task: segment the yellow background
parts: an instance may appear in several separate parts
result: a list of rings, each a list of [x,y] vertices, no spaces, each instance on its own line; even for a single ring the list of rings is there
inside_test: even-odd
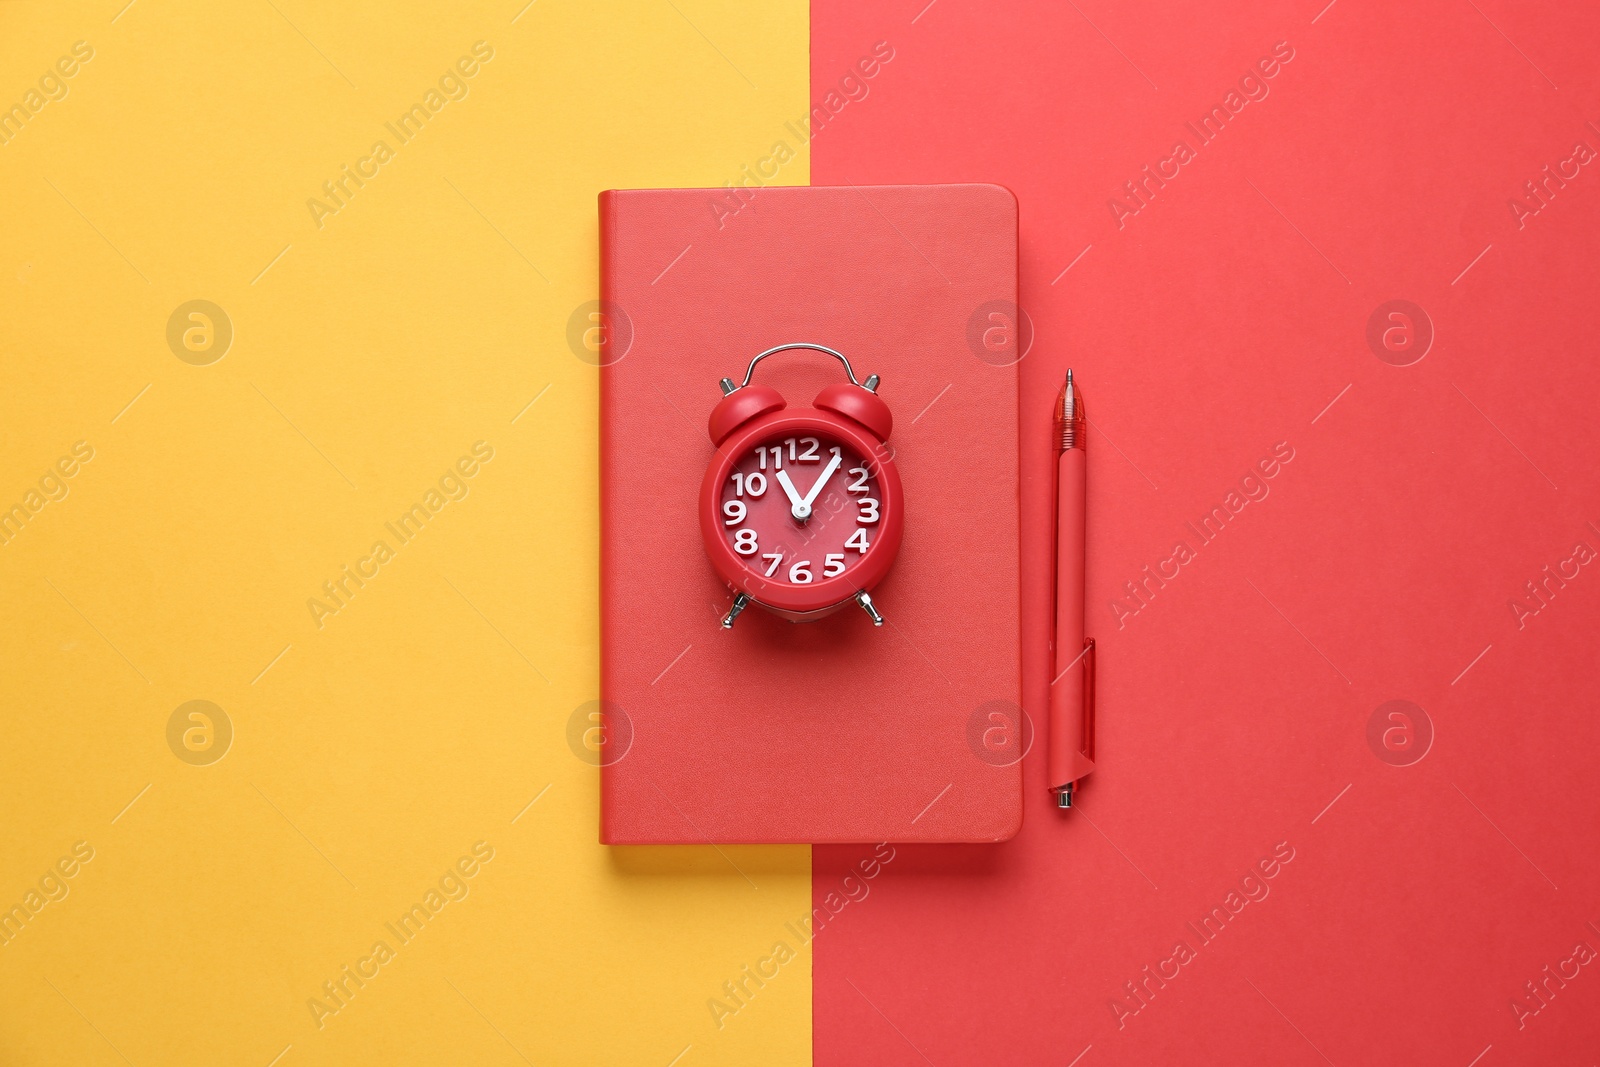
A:
[[[597,694],[597,371],[567,346],[568,316],[597,294],[596,192],[607,187],[720,185],[766,153],[807,103],[807,3],[687,1],[328,5],[302,0],[0,2],[0,105],[19,101],[80,39],[95,54],[0,152],[0,510],[21,504],[59,457],[86,440],[95,454],[0,550],[4,643],[0,908],[11,909],[81,839],[96,853],[0,952],[0,1064],[673,1063],[802,1063],[810,1056],[810,953],[806,951],[719,1031],[705,1003],[808,911],[808,852],[793,848],[605,850],[596,843],[598,772],[568,748],[567,719]],[[166,341],[169,316],[194,298],[218,304],[235,333],[224,358],[203,367],[180,361]],[[225,757],[207,766],[186,764],[167,743],[173,710],[197,698],[220,706],[235,733]],[[385,930],[481,840],[495,858],[405,946]],[[495,453],[408,545],[385,530],[480,440]],[[407,145],[385,130],[480,40],[495,54]],[[395,955],[319,1030],[306,1002],[383,939]],[[381,539],[395,555],[319,629],[306,603]],[[381,139],[395,155],[318,228],[306,203]],[[779,180],[806,183],[804,155]]]

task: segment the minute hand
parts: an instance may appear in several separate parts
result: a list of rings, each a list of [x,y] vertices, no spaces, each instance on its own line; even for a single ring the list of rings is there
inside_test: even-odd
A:
[[[840,455],[834,455],[805,497],[803,502],[808,508],[813,505],[822,488],[841,464],[841,459]]]

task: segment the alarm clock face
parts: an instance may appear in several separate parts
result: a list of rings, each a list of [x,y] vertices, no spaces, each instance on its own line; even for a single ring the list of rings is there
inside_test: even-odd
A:
[[[718,509],[722,538],[748,574],[740,584],[756,591],[757,600],[768,599],[778,586],[803,587],[842,577],[847,579],[870,558],[884,528],[883,468],[846,436],[821,429],[790,428],[746,443],[732,456],[732,465],[721,482]]]

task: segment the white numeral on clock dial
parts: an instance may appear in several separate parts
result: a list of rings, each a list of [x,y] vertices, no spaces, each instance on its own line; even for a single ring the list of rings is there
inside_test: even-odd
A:
[[[845,557],[843,553],[834,554],[830,553],[825,556],[825,565],[823,574],[825,578],[833,577],[843,573],[845,569]]]
[[[865,497],[857,501],[860,508],[860,512],[857,522],[864,525],[876,523],[879,518],[879,503],[875,498]]]
[[[870,491],[867,481],[869,474],[868,468],[863,467],[851,468],[850,474],[857,476],[848,486],[848,491],[854,493],[865,493]]]
[[[730,526],[737,525],[743,521],[747,512],[746,505],[741,500],[731,499],[723,503],[723,512],[726,517],[724,523]]]
[[[867,535],[867,531],[863,528],[857,528],[845,542],[845,547],[850,548],[856,548],[859,553],[865,553],[870,544]]]
[[[752,555],[756,553],[758,548],[756,531],[749,529],[740,529],[735,533],[734,546],[736,552],[743,555]]]
[[[783,553],[763,553],[761,558],[771,561],[765,572],[765,576],[770,577],[775,573],[781,563],[783,557]]]
[[[747,475],[736,470],[732,476],[734,487],[735,496],[742,497],[747,495],[751,497],[761,497],[766,492],[767,484],[765,475],[759,472],[752,472]]]
[[[758,455],[759,465],[762,470],[767,469],[767,455],[771,453],[774,469],[782,469],[782,445],[775,445],[768,447],[758,447],[756,451]]]
[[[788,572],[789,582],[796,584],[810,584],[813,580],[813,575],[810,569],[810,560],[801,560],[793,564]]]
[[[818,439],[809,437],[798,439],[791,437],[784,440],[782,446],[787,448],[789,462],[805,461],[814,463],[818,458],[817,451],[820,446]],[[803,452],[797,452],[797,446],[807,449]]]

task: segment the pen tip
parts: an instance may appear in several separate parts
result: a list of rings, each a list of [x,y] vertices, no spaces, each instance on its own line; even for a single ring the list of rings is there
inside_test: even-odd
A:
[[[1072,384],[1073,378],[1073,372],[1071,368],[1068,368],[1066,372],[1066,381],[1068,385]]]

